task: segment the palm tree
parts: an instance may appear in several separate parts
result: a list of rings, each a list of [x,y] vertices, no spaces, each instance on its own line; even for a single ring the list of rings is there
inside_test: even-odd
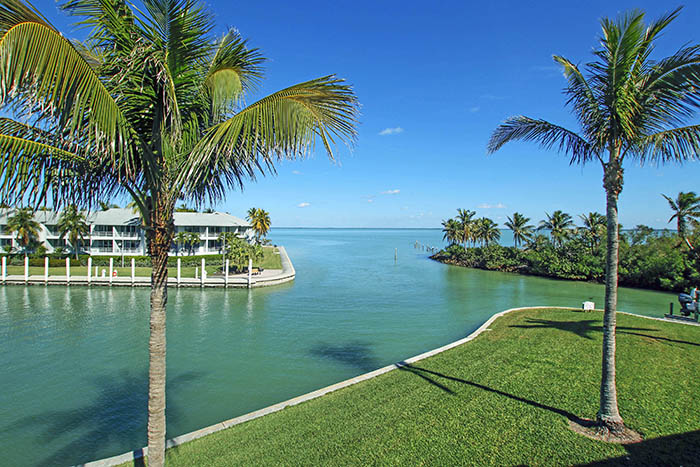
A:
[[[445,221],[442,221],[443,230],[443,240],[447,241],[451,246],[461,241],[463,237],[460,222],[454,219],[449,219]]]
[[[473,241],[473,218],[477,212],[469,210],[457,209],[458,213],[457,220],[461,225],[460,229],[462,236],[461,240],[466,246],[468,241]]]
[[[194,1],[146,0],[139,11],[128,1],[67,0],[62,7],[90,28],[85,43],[70,42],[32,6],[19,0],[4,0],[0,20],[0,99],[23,123],[6,117],[0,120],[0,170],[2,194],[14,201],[23,199],[38,205],[47,197],[56,207],[68,202],[91,207],[97,200],[129,195],[136,202],[145,224],[147,245],[152,265],[150,304],[148,438],[149,465],[159,466],[164,463],[165,419],[165,314],[167,298],[168,254],[174,234],[173,211],[178,200],[198,204],[219,202],[228,190],[242,187],[245,181],[274,170],[275,161],[308,155],[318,140],[331,158],[334,144],[355,142],[358,104],[351,87],[332,75],[296,84],[247,105],[244,97],[252,93],[263,76],[263,56],[233,29],[217,38],[212,36],[213,18],[203,5]],[[28,169],[17,173],[19,165]]]
[[[564,240],[568,239],[572,233],[573,221],[572,217],[569,214],[557,209],[551,216],[546,212],[547,220],[540,221],[539,229],[543,229],[550,230],[550,234],[554,246],[561,246]]]
[[[586,234],[590,239],[591,252],[594,254],[600,243],[601,237],[605,230],[606,221],[605,216],[597,212],[590,212],[586,215],[579,215],[583,225],[582,229],[586,232]]]
[[[667,195],[662,194],[669,204],[670,208],[675,213],[669,218],[669,223],[675,218],[677,222],[677,230],[679,237],[685,241],[692,250],[692,247],[688,241],[687,236],[688,232],[687,227],[688,222],[696,221],[700,215],[700,200],[695,193],[691,192],[679,192],[675,201]]]
[[[68,205],[63,211],[58,220],[57,226],[59,231],[60,238],[67,238],[73,249],[77,260],[79,254],[80,244],[84,242],[85,237],[90,234],[90,228],[86,221],[85,215],[77,209],[76,205]]]
[[[488,218],[479,218],[474,221],[473,228],[473,240],[483,246],[488,246],[490,242],[497,241],[500,237],[500,230],[497,229],[497,223]]]
[[[515,212],[512,217],[507,217],[508,221],[504,225],[513,231],[514,245],[517,248],[525,241],[529,240],[532,236],[534,232],[534,226],[526,224],[531,220],[520,213]]]
[[[193,255],[196,247],[198,247],[201,242],[201,238],[199,232],[186,232],[185,243],[188,248],[189,255]]]
[[[31,245],[37,242],[40,228],[40,224],[34,219],[34,214],[31,208],[20,208],[15,210],[13,215],[8,217],[6,227],[6,233],[11,234],[16,233],[16,239],[23,249],[24,255],[27,256],[28,250]]]
[[[247,219],[251,224],[256,236],[256,241],[260,243],[261,238],[265,236],[269,231],[271,225],[269,213],[262,209],[254,208],[254,207],[249,209],[247,215]]]
[[[649,59],[659,34],[679,15],[679,8],[646,26],[643,12],[637,10],[621,15],[617,20],[603,19],[601,23],[603,32],[599,47],[594,51],[595,61],[586,65],[583,72],[575,63],[557,55],[553,59],[561,65],[568,82],[566,94],[581,128],[580,134],[543,120],[520,116],[509,118],[493,132],[488,148],[491,154],[508,142],[518,140],[534,141],[546,149],[553,149],[568,156],[572,164],[583,164],[597,160],[603,168],[603,183],[606,195],[607,244],[602,369],[598,423],[603,429],[616,432],[625,428],[618,409],[615,376],[615,336],[619,242],[617,201],[623,185],[623,162],[629,157],[641,163],[681,162],[698,156],[700,145],[700,125],[676,126],[691,120],[700,100],[700,46],[687,45],[668,57],[655,61]]]

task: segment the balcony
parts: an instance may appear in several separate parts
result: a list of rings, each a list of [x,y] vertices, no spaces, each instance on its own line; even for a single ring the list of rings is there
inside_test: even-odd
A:
[[[114,235],[113,231],[93,230],[91,234],[92,237],[113,237]]]

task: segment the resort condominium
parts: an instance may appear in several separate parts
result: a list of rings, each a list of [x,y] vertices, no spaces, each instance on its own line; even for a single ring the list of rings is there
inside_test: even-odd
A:
[[[93,255],[146,255],[145,233],[139,216],[130,209],[114,208],[108,210],[86,213],[86,220],[90,228],[90,233],[81,246],[81,252]],[[253,236],[252,226],[246,221],[227,213],[217,212],[208,213],[190,212],[175,212],[174,217],[176,236],[180,231],[199,235],[199,243],[185,247],[173,243],[170,254],[216,254],[221,252],[222,245],[219,239],[220,233],[231,232],[249,241]],[[61,237],[58,227],[59,213],[48,210],[35,212],[34,219],[40,224],[39,239],[50,253],[58,248],[71,249],[66,239]],[[15,234],[8,234],[6,227],[8,217],[12,216],[14,209],[0,209],[0,249],[12,244],[15,249],[19,247]]]

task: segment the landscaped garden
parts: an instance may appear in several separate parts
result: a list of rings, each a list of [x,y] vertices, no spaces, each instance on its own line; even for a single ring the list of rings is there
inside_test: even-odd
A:
[[[620,410],[627,426],[642,434],[643,442],[625,445],[611,444],[589,439],[570,430],[568,421],[595,417],[599,402],[600,355],[603,313],[542,309],[512,312],[500,318],[475,340],[427,359],[311,401],[233,427],[166,451],[168,465],[406,465],[526,465],[558,464],[635,465],[693,465],[700,459],[700,407],[697,403],[700,368],[700,328],[621,314],[617,318],[617,376]]]

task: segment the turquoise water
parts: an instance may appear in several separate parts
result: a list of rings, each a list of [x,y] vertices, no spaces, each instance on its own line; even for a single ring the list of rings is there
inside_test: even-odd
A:
[[[472,332],[492,314],[511,307],[537,305],[580,306],[585,299],[602,304],[603,286],[450,267],[428,260],[428,254],[413,247],[414,241],[440,247],[442,234],[437,230],[275,229],[270,236],[274,242],[285,245],[298,273],[294,283],[255,290],[175,289],[169,290],[167,408],[169,438],[317,389],[456,340]],[[146,444],[148,290],[115,288],[0,286],[0,369],[0,446],[3,465],[64,465],[98,459],[138,448]],[[621,288],[619,310],[659,317],[666,310],[674,295]]]

